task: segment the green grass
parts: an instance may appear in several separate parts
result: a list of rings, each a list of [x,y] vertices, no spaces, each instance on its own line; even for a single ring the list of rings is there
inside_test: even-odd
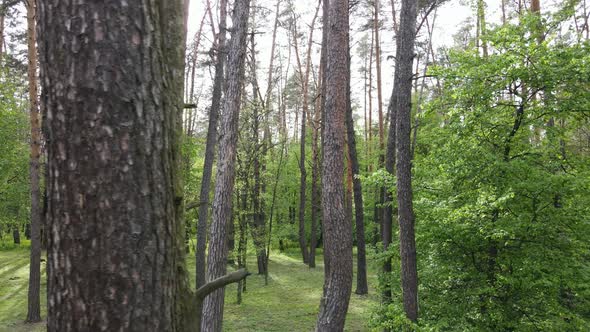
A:
[[[0,251],[0,331],[3,332],[45,331],[45,323],[33,324],[24,324],[27,312],[27,300],[29,269],[29,247],[24,243],[21,247],[9,250],[4,250]],[[46,290],[45,265],[45,259],[43,256],[41,264],[42,273],[41,286],[41,311],[42,317],[46,317]]]
[[[323,263],[321,255],[316,258],[317,266],[314,270],[301,263],[298,251],[287,254],[272,253],[269,265],[269,285],[265,286],[263,276],[256,275],[255,257],[249,257],[250,270],[255,274],[247,278],[247,290],[243,295],[242,305],[237,305],[237,285],[233,284],[226,287],[226,295],[224,317],[224,331],[312,331],[314,327],[323,286]],[[20,248],[0,251],[0,332],[45,331],[45,323],[32,325],[23,323],[27,309],[27,292],[29,261],[28,247],[24,246]],[[374,289],[370,289],[370,296],[359,296],[353,293],[351,299],[346,324],[346,331],[368,331],[367,324],[371,308],[379,301]],[[42,317],[46,316],[46,280],[42,276]],[[190,273],[194,274],[194,257],[188,257],[188,268]],[[373,284],[376,278],[370,274],[369,279]],[[42,273],[45,274],[45,262],[42,261]],[[193,287],[195,280],[191,280]]]

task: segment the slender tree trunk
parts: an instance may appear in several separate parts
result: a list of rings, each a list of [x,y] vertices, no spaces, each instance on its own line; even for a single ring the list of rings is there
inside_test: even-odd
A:
[[[202,35],[202,31],[206,17],[207,13],[205,13],[200,21],[199,28],[195,36],[192,58],[191,65],[191,69],[190,90],[188,98],[188,103],[195,103],[195,78],[196,70],[198,63],[198,53]],[[193,116],[196,117],[194,109],[189,109],[189,117],[186,132],[188,136],[192,136],[193,132],[192,131]],[[187,8],[189,1],[187,0]],[[187,13],[184,14],[187,15]]]
[[[309,254],[306,241],[305,222],[306,189],[306,179],[305,150],[306,122],[306,111],[302,110],[301,120],[300,149],[299,166],[300,170],[299,207],[299,243],[301,250],[303,261],[305,264],[309,264]]]
[[[247,241],[246,243],[247,235],[247,221],[245,212],[248,211],[248,201],[247,194],[249,189],[248,180],[246,179],[244,180],[245,186],[240,194],[240,192],[237,193],[238,200],[237,198],[238,205],[241,210],[238,217],[239,238],[238,245],[238,252],[237,256],[238,268],[246,268],[246,254],[245,256]],[[245,288],[245,280],[240,280],[237,285],[237,303],[240,304],[242,303],[242,294]]]
[[[388,112],[390,117],[389,122],[389,127],[385,161],[385,169],[390,175],[394,175],[396,159],[396,130],[398,109],[397,106],[397,93],[400,83],[398,75],[395,75],[394,81],[394,85],[390,99]],[[383,216],[382,239],[383,251],[387,252],[392,241],[392,231],[394,210],[393,201],[391,189],[386,187],[384,201],[385,206],[383,210]],[[388,255],[383,264],[383,271],[385,283],[382,286],[383,290],[382,297],[382,302],[385,304],[390,303],[392,295],[391,290],[391,286],[389,276],[392,271],[391,257]]]
[[[273,80],[274,70],[274,66],[276,43],[276,37],[278,29],[280,12],[280,8],[281,0],[276,1],[275,15],[273,27],[272,39],[271,46],[271,52],[269,62],[268,76],[267,79],[268,85],[266,90],[264,103],[267,110],[271,110],[271,100],[274,83]]]
[[[484,0],[477,0],[477,11],[479,26],[479,36],[481,39],[481,44],[484,58],[488,56],[488,49],[487,42],[485,38],[487,31],[485,13],[485,7],[486,5]]]
[[[398,211],[400,234],[401,275],[404,310],[408,319],[416,322],[418,318],[418,287],[416,249],[414,229],[414,216],[412,198],[411,170],[412,166],[411,159],[411,143],[410,139],[411,125],[411,99],[414,47],[416,33],[417,3],[412,0],[402,0],[400,31],[397,40],[396,65],[396,79],[399,83],[399,87],[395,87],[397,95],[396,101],[397,109],[396,129],[397,149],[397,189]]]
[[[271,241],[272,237],[272,233],[273,219],[276,199],[277,189],[281,173],[284,155],[285,144],[284,141],[281,147],[281,152],[277,169],[275,180],[273,187],[272,199],[271,204],[270,211],[269,228],[267,240],[266,258],[265,267],[266,265],[265,274],[265,285],[268,285],[268,272],[269,274],[268,268],[269,262]]]
[[[381,55],[380,38],[379,40],[380,33],[379,14],[380,8],[380,4],[379,0],[374,0],[375,11],[374,12],[374,20],[375,46],[375,56],[377,87],[377,101],[379,128],[379,167],[383,166],[384,134],[383,116],[382,97],[382,89],[381,66]]]
[[[399,32],[399,28],[397,19],[397,15],[396,4],[395,5],[396,0],[390,0],[391,9],[392,15],[393,25],[393,29],[396,37],[398,33]]]
[[[212,95],[212,102],[209,114],[209,119],[202,180],[201,184],[199,200],[201,204],[199,208],[197,228],[197,241],[195,253],[196,257],[196,287],[198,288],[205,284],[206,276],[206,260],[207,226],[209,207],[209,199],[213,165],[215,157],[215,149],[217,138],[217,127],[220,111],[223,85],[225,61],[227,56],[225,47],[226,33],[227,0],[220,0],[219,6],[220,10],[219,27],[219,33],[216,40],[217,52]]]
[[[351,92],[349,87],[347,94],[347,100],[348,106],[345,117],[346,131],[347,153],[349,157],[349,167],[352,180],[355,215],[356,236],[357,248],[357,280],[355,293],[361,295],[368,294],[366,258],[366,247],[364,225],[364,211],[361,180],[357,176],[361,174],[356,145],[356,137],[354,129],[353,112],[351,105]],[[348,60],[348,64],[349,68],[348,72],[349,76],[348,79],[350,83],[350,54]]]
[[[317,238],[318,218],[321,211],[320,172],[320,149],[319,145],[320,141],[320,124],[323,105],[322,104],[322,98],[317,98],[316,101],[314,116],[312,122],[312,177],[311,200],[311,225],[310,248],[309,266],[315,269],[315,259],[317,244]],[[320,63],[319,83],[318,87],[321,87],[323,83],[322,78],[324,69]]]
[[[0,60],[4,53],[4,42],[5,22],[5,14],[3,10],[1,11],[0,12]]]
[[[368,161],[367,165],[367,169],[370,173],[373,170],[372,166],[373,166],[371,158],[372,158],[371,149],[372,151],[373,126],[372,118],[373,110],[373,97],[372,93],[373,87],[373,67],[374,45],[374,30],[371,35],[371,40],[369,58],[369,71],[368,102],[368,130],[367,153],[367,157]]]
[[[40,311],[40,268],[41,248],[40,229],[41,225],[40,188],[40,178],[39,174],[41,135],[37,89],[37,62],[36,31],[35,16],[36,18],[36,4],[34,0],[27,0],[27,9],[28,59],[29,101],[29,106],[31,129],[31,143],[30,166],[29,174],[30,178],[31,202],[31,216],[30,214],[31,234],[30,271],[29,275],[28,304],[27,322],[38,322],[41,320]]]
[[[231,41],[229,47],[227,85],[219,146],[219,155],[214,198],[207,267],[207,277],[209,281],[225,275],[228,254],[226,245],[228,224],[231,220],[232,206],[232,195],[234,187],[236,154],[238,134],[238,120],[241,102],[242,86],[244,75],[244,65],[246,54],[247,32],[250,4],[250,0],[235,0],[232,18],[233,25]],[[212,292],[203,302],[203,317],[201,327],[203,331],[221,331],[223,318],[224,288]]]
[[[135,331],[189,331],[195,322],[189,314],[191,299],[185,266],[182,186],[180,182],[180,146],[183,82],[183,13],[182,0],[162,2],[159,6],[147,4],[128,6],[119,2],[56,2],[38,1],[38,31],[44,41],[39,43],[42,87],[42,109],[47,120],[46,131],[48,154],[48,200],[47,225],[50,232],[48,244],[48,331],[117,331],[123,329]],[[133,30],[128,29],[128,20],[135,22]],[[78,38],[82,35],[91,36],[83,41]]]
[[[327,80],[327,57],[328,53],[327,48],[328,41],[329,9],[329,0],[322,0],[322,35],[320,55],[321,80],[320,91],[321,91],[320,100],[321,105],[320,112],[320,142],[321,150],[319,155],[321,167],[323,167],[324,153],[325,151],[324,146],[325,136],[326,112],[325,108],[326,104],[326,94],[327,88],[326,84]],[[330,267],[330,254],[329,252],[330,248],[323,245],[324,267],[324,276],[329,275]],[[320,240],[318,242],[323,244],[324,239],[325,227],[322,227],[322,230],[320,234]],[[320,191],[319,196],[320,206],[322,203],[321,192]],[[324,281],[324,293],[326,290],[326,284]],[[322,214],[323,212],[323,205],[322,207]]]
[[[13,229],[13,243],[17,245],[20,245],[21,241],[20,240],[20,231],[17,225]]]
[[[305,231],[305,216],[306,194],[306,171],[305,158],[306,124],[309,111],[309,80],[311,69],[311,52],[313,44],[313,37],[316,21],[321,3],[318,2],[310,27],[306,56],[305,69],[303,69],[298,50],[297,31],[296,22],[294,25],[294,43],[296,54],[296,58],[299,70],[300,81],[302,88],[302,106],[300,142],[300,156],[299,160],[301,176],[300,177],[300,191],[299,214],[299,241],[302,253],[304,263],[309,264],[309,253],[307,247],[307,243]]]
[[[324,237],[324,245],[329,256],[329,271],[325,278],[324,291],[316,326],[316,331],[343,331],[351,291],[352,281],[352,229],[351,220],[346,217],[345,209],[344,168],[343,152],[345,147],[345,115],[349,107],[347,96],[349,85],[349,70],[348,66],[349,50],[349,22],[348,18],[349,4],[348,0],[332,0],[329,5],[328,14],[329,21],[327,25],[327,51],[325,116],[324,153],[322,172],[322,194]]]
[[[259,90],[257,78],[256,51],[255,44],[254,33],[250,33],[251,53],[251,72],[250,76],[252,80],[253,98],[252,106],[253,112],[252,143],[254,144],[253,171],[254,185],[251,192],[253,209],[253,213],[252,224],[250,228],[254,244],[256,248],[258,275],[265,275],[266,250],[265,247],[265,231],[266,229],[261,199],[261,189],[262,185],[261,174],[261,167],[260,159],[264,143],[260,145],[259,132],[260,128],[259,111],[260,104],[259,95]],[[254,19],[254,13],[251,13],[252,19]]]

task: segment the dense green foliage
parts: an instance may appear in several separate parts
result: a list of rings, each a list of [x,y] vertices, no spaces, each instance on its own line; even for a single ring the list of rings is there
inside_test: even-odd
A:
[[[427,112],[422,115],[414,166],[421,309],[420,327],[429,330],[527,331],[590,330],[590,257],[589,253],[590,217],[590,144],[587,132],[590,104],[590,45],[558,37],[559,21],[542,23],[548,30],[546,38],[540,44],[536,32],[540,23],[537,16],[521,17],[521,24],[499,27],[486,36],[492,51],[488,57],[479,56],[475,49],[450,51],[448,64],[431,70],[431,74],[442,80],[444,90],[427,105]],[[377,320],[394,327],[404,323],[399,300]]]
[[[28,147],[29,128],[25,90],[23,81],[21,76],[8,66],[0,68],[0,192],[0,236],[4,237],[7,233],[15,228],[22,228],[28,219],[28,209],[30,198],[28,186],[29,181],[28,176],[29,145]],[[6,241],[11,244],[12,239]]]

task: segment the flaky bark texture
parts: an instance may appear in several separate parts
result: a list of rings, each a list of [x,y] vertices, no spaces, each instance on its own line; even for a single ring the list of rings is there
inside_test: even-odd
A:
[[[28,59],[29,101],[29,106],[31,129],[31,147],[29,177],[30,175],[31,209],[30,219],[31,227],[31,242],[30,263],[28,295],[28,305],[27,322],[37,322],[41,320],[40,311],[40,269],[41,247],[40,231],[41,221],[40,192],[40,183],[39,168],[41,136],[38,101],[37,76],[37,62],[36,29],[35,19],[36,15],[36,5],[34,0],[27,0],[27,9]]]
[[[396,80],[400,85],[395,88],[396,94],[395,99],[397,107],[396,135],[397,161],[396,165],[397,181],[397,193],[400,242],[401,274],[404,309],[407,317],[412,321],[416,321],[418,317],[417,281],[417,265],[414,226],[414,218],[412,198],[411,170],[412,166],[411,145],[410,135],[411,131],[411,99],[414,47],[416,32],[417,5],[415,0],[402,0],[400,27],[400,32],[397,39],[396,66]]]
[[[182,210],[182,187],[179,182],[179,141],[181,132],[183,52],[183,1],[177,0],[143,3],[79,1],[38,1],[38,32],[44,39],[39,43],[42,87],[42,109],[44,113],[48,153],[48,208],[46,217],[48,234],[48,331],[186,331],[190,325],[185,321],[188,302],[184,253]]]
[[[348,66],[349,38],[348,0],[331,0],[328,11],[327,38],[326,97],[325,104],[326,120],[323,146],[324,150],[324,155],[322,167],[322,193],[324,241],[329,263],[329,271],[325,277],[324,292],[316,326],[316,331],[343,331],[351,291],[352,283],[352,230],[351,219],[346,217],[344,179],[344,154],[346,129],[345,124],[345,115],[349,106],[347,100],[347,96],[349,85],[349,70]]]
[[[226,33],[227,1],[221,0],[219,4],[220,8],[219,29],[219,33],[216,44],[217,48],[217,52],[214,82],[212,96],[212,102],[209,114],[209,119],[203,173],[200,191],[200,205],[198,214],[196,256],[196,285],[197,289],[205,284],[206,276],[206,258],[207,226],[209,207],[209,197],[212,177],[212,173],[217,135],[217,127],[220,111],[226,54],[225,47]]]
[[[219,153],[212,216],[212,224],[210,228],[210,237],[207,267],[207,280],[210,281],[225,275],[227,262],[228,250],[226,245],[228,225],[231,221],[232,205],[232,197],[234,186],[236,153],[238,134],[238,121],[241,102],[242,84],[244,76],[244,66],[246,53],[247,31],[250,4],[250,0],[236,0],[232,17],[233,27],[228,51],[227,86],[220,130]],[[203,315],[201,327],[202,331],[221,331],[223,317],[224,289],[222,288],[210,294],[205,300],[203,306]]]

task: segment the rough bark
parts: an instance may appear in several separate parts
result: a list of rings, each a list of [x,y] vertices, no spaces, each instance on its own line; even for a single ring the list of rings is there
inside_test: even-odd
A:
[[[180,181],[180,142],[183,87],[183,3],[179,0],[130,6],[125,2],[65,1],[44,1],[38,0],[38,32],[44,39],[39,43],[42,90],[42,109],[47,123],[44,127],[48,153],[48,208],[46,217],[48,232],[48,331],[187,331],[191,325],[188,309],[190,300],[185,267],[182,187]]]
[[[396,135],[397,142],[396,146],[397,152],[396,168],[397,178],[397,191],[400,244],[402,293],[404,310],[408,319],[414,321],[418,320],[417,275],[417,265],[414,226],[414,218],[412,198],[411,170],[412,166],[411,157],[411,100],[414,48],[416,33],[417,5],[414,0],[402,0],[400,27],[400,33],[397,39],[396,66],[396,77],[400,86],[395,88],[397,94],[395,100],[397,108]]]
[[[219,33],[216,40],[217,54],[215,68],[215,74],[213,86],[211,107],[210,109],[203,172],[199,199],[200,203],[197,226],[197,241],[195,253],[196,259],[196,287],[198,288],[204,284],[206,279],[206,254],[207,232],[207,225],[209,209],[209,199],[212,176],[212,172],[215,155],[215,147],[217,139],[217,126],[220,112],[226,54],[225,48],[226,32],[227,0],[220,0]]]
[[[321,75],[321,94],[320,101],[321,105],[320,114],[320,145],[321,147],[320,156],[321,163],[323,163],[324,155],[324,148],[326,116],[325,108],[326,102],[326,90],[327,88],[326,83],[327,53],[328,29],[329,19],[328,15],[329,5],[329,0],[322,0],[322,39],[321,43],[320,66],[322,68]],[[329,268],[330,264],[329,259],[330,256],[328,248],[324,246],[323,250],[324,262],[324,276],[329,275]],[[325,229],[323,226],[320,235],[320,241],[323,245],[324,234]],[[320,193],[320,204],[322,203],[321,192]],[[324,291],[325,289],[325,284],[324,285]]]
[[[232,18],[233,25],[231,40],[228,51],[227,86],[224,103],[224,109],[220,131],[219,152],[212,217],[212,224],[210,230],[210,240],[207,267],[207,280],[213,280],[225,274],[228,253],[226,244],[228,224],[231,220],[232,206],[232,195],[234,187],[236,154],[238,134],[238,120],[241,103],[242,85],[244,74],[244,65],[246,54],[247,30],[250,6],[250,0],[235,0]],[[203,331],[221,331],[223,317],[224,289],[222,288],[212,293],[203,301],[203,315],[201,327]]]
[[[344,169],[344,151],[346,129],[345,124],[345,117],[348,107],[347,95],[349,87],[349,70],[348,66],[349,48],[349,23],[348,14],[349,4],[348,0],[331,0],[328,10],[327,39],[327,51],[325,111],[324,153],[322,167],[322,198],[325,254],[329,255],[329,270],[325,278],[324,291],[316,326],[317,331],[343,331],[351,291],[352,281],[352,229],[351,220],[346,217],[345,208]]]
[[[40,163],[40,156],[41,134],[38,101],[37,76],[37,61],[36,28],[35,20],[36,14],[36,5],[34,0],[27,0],[27,7],[28,60],[29,100],[29,106],[31,130],[31,146],[29,175],[30,179],[31,203],[30,220],[31,242],[29,279],[28,294],[28,305],[27,322],[38,322],[41,320],[40,311],[40,270],[41,248],[40,229],[41,225],[40,186],[40,177],[39,173]]]

